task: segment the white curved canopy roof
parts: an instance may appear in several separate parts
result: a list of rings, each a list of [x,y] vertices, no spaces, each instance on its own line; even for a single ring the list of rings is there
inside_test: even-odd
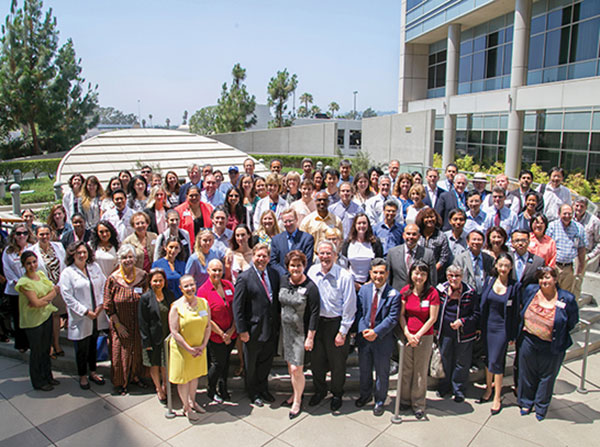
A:
[[[213,168],[221,170],[228,182],[227,170],[235,164],[243,174],[243,162],[249,155],[231,146],[206,137],[182,131],[162,129],[127,129],[100,134],[82,142],[69,151],[62,159],[57,171],[57,180],[66,184],[71,174],[80,173],[85,177],[95,174],[103,185],[121,170],[129,170],[134,174],[139,173],[141,166],[146,164],[159,169],[163,175],[168,171],[172,170],[176,172],[180,179],[187,179],[187,169],[191,164],[196,163],[201,166],[207,163],[212,164]],[[264,176],[269,172],[263,165],[256,162],[256,174]]]

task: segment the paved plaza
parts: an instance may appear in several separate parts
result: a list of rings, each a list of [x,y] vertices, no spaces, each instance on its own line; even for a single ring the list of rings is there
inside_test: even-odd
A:
[[[33,390],[28,377],[28,365],[20,360],[0,357],[0,446],[145,446],[179,446],[206,445],[281,446],[423,446],[447,447],[454,446],[598,446],[600,431],[600,353],[589,358],[587,394],[577,393],[581,360],[564,365],[558,380],[553,401],[546,420],[538,423],[534,415],[520,416],[508,386],[512,378],[506,378],[502,413],[490,417],[490,404],[478,405],[474,401],[481,391],[472,386],[465,403],[457,404],[450,399],[438,399],[433,391],[427,393],[427,420],[417,421],[412,414],[406,413],[402,423],[398,425],[391,424],[393,401],[388,402],[387,412],[381,417],[375,417],[369,409],[357,409],[354,404],[355,393],[347,394],[340,415],[331,415],[328,398],[317,408],[306,408],[303,414],[292,422],[288,418],[288,409],[278,405],[288,394],[278,394],[276,404],[254,409],[240,390],[233,393],[234,404],[208,404],[206,414],[193,424],[181,416],[169,420],[164,417],[165,409],[158,401],[155,395],[132,387],[130,396],[112,396],[110,383],[101,387],[92,384],[92,390],[80,390],[76,377],[59,373],[54,376],[62,382],[54,391],[44,392]],[[202,405],[207,403],[205,392],[199,392],[198,400]]]

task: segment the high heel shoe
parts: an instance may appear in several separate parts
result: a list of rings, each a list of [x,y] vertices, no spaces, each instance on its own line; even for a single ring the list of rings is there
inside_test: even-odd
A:
[[[494,416],[500,413],[502,409],[502,403],[498,409],[490,409],[490,412],[492,416]]]
[[[296,412],[290,411],[289,414],[289,419],[292,420],[296,418],[302,413],[302,408],[300,404],[298,411]]]
[[[476,401],[479,405],[480,404],[486,403],[492,400],[492,394],[487,398],[484,397],[485,393]]]

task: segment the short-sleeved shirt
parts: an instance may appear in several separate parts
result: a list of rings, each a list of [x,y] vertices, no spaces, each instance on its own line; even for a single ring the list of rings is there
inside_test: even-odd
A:
[[[405,305],[405,317],[408,329],[411,334],[417,333],[423,326],[428,319],[430,314],[430,306],[439,306],[440,304],[439,294],[435,288],[431,287],[425,298],[421,300],[417,295],[409,291],[409,287],[408,285],[400,290],[402,301]],[[423,335],[433,335],[433,327]]]
[[[583,226],[576,221],[572,220],[566,228],[560,219],[552,222],[548,225],[547,235],[553,239],[556,243],[557,255],[556,261],[560,263],[569,263],[574,261],[578,254],[578,249],[586,247],[587,241]]]
[[[31,307],[27,298],[23,292],[26,291],[31,291],[35,292],[37,297],[40,298],[50,293],[54,285],[41,270],[37,272],[40,278],[38,281],[33,280],[26,276],[21,277],[14,288],[19,292],[19,302],[20,326],[24,329],[37,327],[46,321],[52,313],[58,310],[52,303],[42,307]]]

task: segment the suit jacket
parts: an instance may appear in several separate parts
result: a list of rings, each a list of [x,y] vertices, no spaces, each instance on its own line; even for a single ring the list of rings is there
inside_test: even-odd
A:
[[[147,292],[143,293],[138,304],[138,318],[140,334],[143,348],[155,347],[163,342],[163,332],[159,307],[155,292],[150,288]],[[172,303],[176,300],[172,291],[165,286],[163,292],[165,303],[169,309]]]
[[[525,287],[531,284],[537,283],[535,276],[539,267],[545,266],[545,261],[540,257],[527,251],[526,256],[526,264],[520,281],[521,287]],[[516,270],[513,266],[512,273],[512,277],[516,282]],[[513,259],[516,257],[513,253]]]
[[[399,291],[408,283],[408,271],[405,260],[406,256],[406,243],[390,249],[386,257],[389,274],[388,283],[395,289]],[[418,245],[415,248],[415,260],[421,260],[428,264],[430,268],[430,272],[431,284],[437,284],[437,278],[436,261],[432,250]]]
[[[511,201],[511,209],[518,215],[522,211],[525,204],[521,202],[520,187],[507,193],[507,201]],[[543,194],[541,194],[530,188],[527,193],[532,192],[536,193],[538,200],[538,204],[536,207],[536,212],[543,212],[544,206],[543,198]],[[519,205],[514,206],[512,204],[516,202]],[[518,207],[518,212],[515,211]]]
[[[233,307],[234,318],[238,334],[248,332],[250,336],[250,341],[266,342],[277,333],[280,317],[280,308],[278,298],[280,278],[275,269],[267,266],[267,272],[272,291],[272,302],[269,298],[255,268],[252,266],[239,275],[235,284]]]
[[[271,256],[269,265],[277,271],[282,276],[288,273],[284,261],[286,254],[292,250],[299,250],[306,255],[307,264],[304,272],[307,273],[312,264],[312,262],[314,251],[314,240],[313,236],[303,231],[297,230],[293,240],[291,250],[288,247],[288,234],[286,230],[274,236],[271,241]]]
[[[383,344],[390,349],[394,348],[396,341],[393,334],[393,330],[398,322],[400,306],[400,292],[386,284],[379,299],[376,313],[374,330],[377,335],[375,343]],[[357,299],[357,311],[356,320],[358,323],[358,333],[361,334],[363,330],[370,328],[371,308],[375,288],[373,283],[367,283],[360,288]],[[369,343],[360,336],[358,336],[363,342]]]
[[[450,211],[456,208],[459,208],[455,192],[453,191],[449,191],[443,193],[438,199],[435,206],[435,210],[439,213],[443,221],[442,230],[445,231],[451,229],[449,222],[449,215]]]
[[[74,230],[69,230],[65,232],[64,232],[60,240],[61,243],[65,249],[68,248],[69,245],[75,241]],[[88,243],[91,237],[91,232],[89,229],[85,229],[84,236],[83,240]]]
[[[445,191],[441,188],[436,186],[436,191],[435,189],[434,194],[436,198],[436,203],[437,205],[437,201],[440,197]],[[429,194],[426,193],[425,198],[424,196],[423,203],[426,205],[433,208]]]
[[[476,289],[476,283],[473,263],[472,262],[470,249],[467,249],[455,257],[453,264],[457,265],[463,269],[463,282],[467,283],[472,288]],[[489,274],[494,264],[494,260],[492,256],[482,251],[481,254],[484,273],[484,280]]]
[[[156,219],[156,211],[154,206],[150,208],[146,208],[142,211],[150,218],[150,225],[149,225],[147,230],[157,234],[161,234],[158,230]],[[168,208],[164,208],[165,212],[168,211]]]

